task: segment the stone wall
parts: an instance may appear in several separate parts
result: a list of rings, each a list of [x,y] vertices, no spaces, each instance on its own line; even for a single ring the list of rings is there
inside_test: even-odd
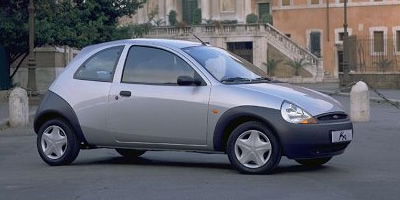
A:
[[[362,80],[370,85],[375,88],[380,89],[400,89],[400,73],[351,73],[350,72],[349,77],[351,81],[357,81]],[[340,78],[342,78],[344,74],[339,74]]]

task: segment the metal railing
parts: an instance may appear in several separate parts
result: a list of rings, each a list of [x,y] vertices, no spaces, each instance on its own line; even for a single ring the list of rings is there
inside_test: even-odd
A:
[[[349,44],[348,47],[348,64],[350,71],[355,72],[400,72],[400,44],[397,44],[398,41],[394,40],[393,37],[389,36],[386,37],[377,41],[372,38],[365,38],[353,36],[348,38],[347,40]]]

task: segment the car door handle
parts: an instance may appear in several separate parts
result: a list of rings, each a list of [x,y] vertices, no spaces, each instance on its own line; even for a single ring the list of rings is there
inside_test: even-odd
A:
[[[131,96],[131,92],[129,91],[122,91],[118,94],[121,96],[126,97],[130,97]]]

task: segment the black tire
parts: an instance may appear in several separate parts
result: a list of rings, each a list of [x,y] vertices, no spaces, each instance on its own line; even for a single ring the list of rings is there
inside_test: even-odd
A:
[[[49,165],[53,166],[66,165],[71,164],[77,157],[80,151],[79,141],[76,136],[74,131],[69,123],[62,119],[53,119],[46,122],[41,126],[37,135],[37,149],[40,156],[43,160],[45,162]],[[42,144],[42,138],[44,133],[48,128],[51,129],[51,127],[58,127],[62,129],[63,134],[66,138],[67,143],[63,146],[64,152],[61,157],[57,158],[52,158],[45,154]]]
[[[331,157],[328,157],[326,158],[307,159],[300,159],[295,161],[302,165],[309,167],[316,167],[321,166],[325,164],[331,160],[333,158]]]
[[[231,163],[240,173],[249,174],[269,174],[273,172],[273,171],[279,163],[281,158],[281,146],[278,139],[266,125],[260,122],[255,121],[251,121],[242,124],[235,128],[232,132],[228,140],[227,147],[227,154],[229,159]],[[246,166],[239,161],[235,153],[235,144],[237,140],[241,135],[250,130],[255,130],[260,132],[260,134],[264,134],[269,140],[271,147],[269,158],[266,163],[259,167],[255,168],[251,168]]]
[[[142,150],[128,149],[122,149],[119,148],[115,149],[119,154],[127,158],[131,158],[132,159],[137,158],[144,154],[147,151]]]

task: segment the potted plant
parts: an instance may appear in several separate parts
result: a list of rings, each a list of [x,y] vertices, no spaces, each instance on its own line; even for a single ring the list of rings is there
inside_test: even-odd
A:
[[[256,24],[258,22],[259,18],[257,15],[252,13],[252,14],[247,15],[246,18],[246,23],[249,24]]]
[[[169,13],[168,17],[168,21],[171,26],[175,26],[177,23],[177,12],[175,10],[171,10]]]
[[[394,64],[393,60],[388,58],[381,58],[377,61],[373,63],[376,65],[382,72],[384,72]]]
[[[294,70],[294,76],[292,78],[294,83],[300,83],[301,81],[300,71],[303,67],[311,65],[310,63],[305,60],[305,58],[301,58],[299,59],[295,58],[294,60],[289,60],[291,61],[286,62],[286,65],[292,67]]]
[[[263,63],[267,68],[267,72],[269,76],[274,77],[275,75],[275,73],[274,73],[277,66],[281,61],[282,63],[282,60],[270,59],[269,60],[268,58],[267,63]]]

